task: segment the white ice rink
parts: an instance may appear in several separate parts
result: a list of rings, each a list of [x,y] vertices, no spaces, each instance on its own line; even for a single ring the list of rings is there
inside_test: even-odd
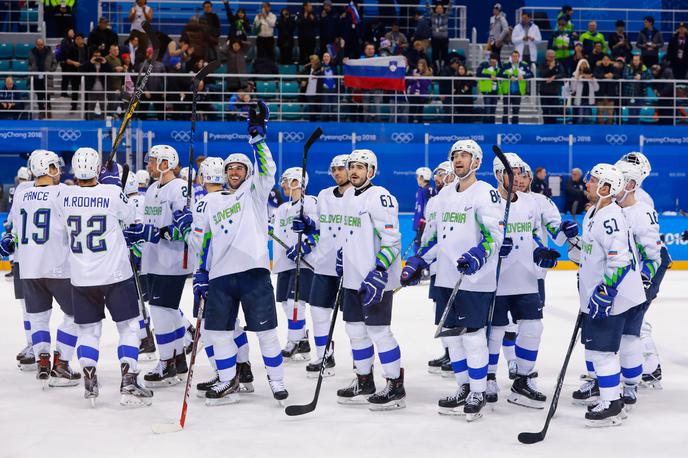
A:
[[[463,417],[445,417],[437,414],[437,400],[457,389],[453,380],[426,373],[426,362],[441,353],[440,344],[433,339],[432,309],[425,286],[407,288],[396,295],[392,328],[400,344],[406,376],[407,409],[389,412],[369,412],[366,407],[345,407],[337,404],[335,390],[349,384],[353,373],[348,340],[340,321],[335,334],[337,375],[324,380],[319,407],[312,414],[289,419],[272,398],[255,336],[249,334],[256,393],[243,395],[239,404],[207,408],[192,392],[186,431],[158,437],[151,432],[151,423],[178,419],[184,384],[156,391],[152,407],[128,410],[119,406],[119,366],[116,356],[117,332],[110,320],[104,326],[98,371],[101,389],[95,410],[83,397],[83,386],[42,390],[34,372],[20,373],[15,364],[15,354],[25,345],[19,304],[14,300],[11,282],[1,282],[0,287],[3,344],[0,349],[0,457],[210,457],[385,457],[427,456],[500,457],[675,457],[688,456],[688,363],[687,298],[688,272],[668,272],[658,298],[648,313],[648,320],[652,323],[665,377],[663,391],[640,391],[638,403],[626,423],[616,428],[587,429],[583,423],[584,408],[571,405],[570,397],[585,366],[580,345],[574,351],[557,413],[544,442],[536,445],[520,445],[516,438],[519,431],[539,431],[547,411],[535,411],[508,404],[505,399],[510,385],[502,359],[499,368],[500,400],[493,412],[489,407],[480,421],[468,425]],[[564,356],[578,308],[575,272],[557,271],[548,276],[544,334],[537,365],[539,387],[548,397],[548,404]],[[285,380],[290,393],[288,403],[307,403],[311,399],[316,380],[305,379],[305,363],[287,364]],[[200,354],[194,382],[205,380],[211,373],[204,352]],[[189,282],[184,294],[183,310],[191,314],[191,286]],[[286,337],[283,313],[279,307],[281,341]],[[140,364],[142,373],[153,367],[153,361]],[[377,389],[384,385],[377,362]],[[55,311],[52,322],[56,324],[61,313]],[[76,359],[71,365],[79,370]]]

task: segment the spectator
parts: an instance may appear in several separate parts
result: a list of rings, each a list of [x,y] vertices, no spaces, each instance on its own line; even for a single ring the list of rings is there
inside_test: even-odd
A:
[[[615,60],[619,57],[623,57],[626,62],[630,61],[632,50],[632,45],[625,30],[625,22],[622,20],[616,20],[616,29],[614,33],[610,34],[608,42],[613,60]]]
[[[148,44],[148,39],[142,26],[143,22],[146,21],[151,22],[153,17],[153,9],[147,5],[147,0],[135,0],[135,3],[129,11],[129,20],[131,23],[130,35],[135,36],[138,38],[143,50],[145,50]],[[135,57],[132,54],[132,63],[136,65]],[[145,56],[145,51],[143,53]]]
[[[86,119],[88,120],[97,118],[106,111],[105,100],[106,85],[104,73],[108,73],[113,72],[111,68],[99,49],[94,49],[91,58],[88,63],[84,65],[82,71],[85,73],[92,73],[97,75],[87,75],[85,79],[86,87],[86,97],[88,102],[86,108]]]
[[[342,37],[345,47],[345,55],[350,58],[357,58],[360,54],[362,47],[362,28],[361,26],[363,11],[361,10],[359,15],[358,0],[352,0],[340,15],[340,25],[342,33]]]
[[[585,58],[583,51],[583,45],[579,42],[574,43],[574,53],[572,57],[572,63],[571,70],[568,74],[568,76],[572,76],[574,70],[578,67],[578,63]]]
[[[501,82],[502,86],[502,93],[506,95],[502,120],[503,125],[509,123],[515,124],[519,124],[519,115],[522,96],[526,95],[526,79],[532,78],[533,76],[528,64],[520,60],[520,55],[518,51],[514,50],[511,55],[510,61],[504,64],[501,69],[500,77],[506,79]],[[513,115],[509,121],[509,108],[511,109]]]
[[[100,17],[98,24],[90,33],[88,39],[88,47],[90,52],[95,49],[99,49],[102,54],[109,50],[112,44],[119,44],[118,34],[111,30],[109,22],[106,17]]]
[[[392,45],[391,41],[383,37],[380,41],[378,51],[378,55],[381,56],[389,56],[393,55],[392,50]]]
[[[593,51],[594,45],[596,43],[602,43],[602,52],[607,54],[608,50],[606,41],[603,34],[597,31],[597,21],[589,21],[588,26],[588,30],[580,35],[580,40],[583,46],[583,54],[588,61]]]
[[[430,39],[432,35],[432,24],[430,18],[424,16],[424,14],[421,10],[417,10],[416,15],[415,13],[416,26],[415,30],[413,34],[412,41],[414,42],[418,40],[423,44],[424,49],[427,49],[430,45]]]
[[[493,7],[493,14],[490,18],[489,27],[489,34],[486,46],[486,50],[500,55],[502,47],[509,37],[509,25],[505,15],[502,11],[502,7],[500,3],[496,3]]]
[[[592,110],[591,107],[595,105],[595,93],[599,88],[589,64],[586,59],[581,59],[578,63],[576,69],[573,73],[573,77],[570,83],[570,93],[573,99],[573,120],[575,124],[584,124],[589,122]]]
[[[32,76],[33,84],[33,89],[38,99],[39,119],[44,119],[49,118],[51,109],[49,99],[46,91],[50,84],[48,80],[52,77],[48,74],[55,72],[57,66],[57,62],[50,47],[45,45],[43,38],[38,38],[35,42],[35,47],[29,52],[29,71],[34,72],[43,72],[43,75]],[[48,101],[46,105],[46,98]]]
[[[406,37],[400,30],[398,22],[394,21],[391,27],[391,31],[385,34],[385,39],[389,40],[392,45],[391,53],[395,55],[404,53],[408,46],[408,42]]]
[[[194,16],[189,19],[182,32],[181,36],[185,37],[188,41],[191,51],[189,52],[195,60],[203,59],[204,60],[213,60],[217,59],[217,50],[218,42],[216,38],[210,35],[208,25],[200,20],[199,16]]]
[[[73,29],[69,29],[64,37],[56,49],[55,56],[60,65],[63,75],[61,79],[61,97],[68,97],[67,91],[71,80],[66,73],[69,72],[69,66],[66,62],[71,49],[76,46],[75,43],[75,39],[76,35]]]
[[[170,41],[164,54],[162,59],[162,63],[166,71],[171,72],[179,72],[185,70],[185,66],[190,60],[194,52],[194,48],[190,46],[188,38],[184,35],[181,36],[178,43],[173,40]]]
[[[322,92],[324,80],[322,77],[324,73],[319,57],[316,55],[311,55],[309,59],[309,64],[305,65],[301,74],[307,77],[300,80],[300,89],[302,96],[302,102],[304,105],[305,111],[308,115],[310,121],[315,121],[320,111],[320,95]]]
[[[586,205],[588,204],[588,200],[585,194],[585,183],[582,178],[582,171],[578,168],[572,169],[570,178],[566,181],[565,190],[565,213],[569,212],[573,215],[581,213],[585,210]]]
[[[119,46],[116,44],[112,44],[109,48],[109,52],[105,59],[113,72],[118,73],[124,73],[124,68],[121,59],[119,56]],[[118,92],[122,89],[123,81],[123,77],[119,76],[111,76],[107,78],[108,98],[111,100],[118,96]],[[115,111],[109,109],[107,111]]]
[[[250,29],[250,24],[244,8],[238,8],[236,14],[234,14],[228,4],[228,0],[223,0],[223,4],[225,8],[227,20],[229,26],[228,39],[237,38],[243,43],[248,43],[248,32]]]
[[[141,107],[140,109],[141,117],[144,118],[148,116],[153,119],[165,120],[166,115],[164,102],[165,80],[163,76],[158,76],[155,74],[165,73],[165,65],[161,62],[157,60],[153,64],[152,73],[146,85],[145,90],[141,98]],[[152,59],[153,48],[147,48],[146,59]],[[199,90],[202,90],[203,80],[199,85]],[[182,78],[176,78],[178,81]],[[151,107],[153,111],[151,114]]]
[[[688,37],[687,28],[685,22],[681,22],[678,27],[677,31],[670,40],[666,56],[667,61],[671,67],[674,79],[685,79],[688,68]]]
[[[424,107],[428,102],[432,81],[431,79],[408,78],[409,83],[407,87],[408,100],[410,105],[410,121],[414,123],[422,122],[422,115]],[[432,77],[434,71],[428,65],[426,59],[420,59],[417,63],[416,67],[412,72],[412,76],[417,77]]]
[[[339,23],[339,16],[333,11],[332,0],[325,0],[320,13],[319,28],[320,54],[327,52],[327,45],[332,44],[338,35],[340,30]]]
[[[316,38],[319,30],[317,17],[314,13],[312,4],[306,0],[302,5],[302,9],[296,21],[298,34],[299,56],[299,63],[303,65],[309,61],[309,57],[315,53]]]
[[[603,52],[603,48],[601,43],[597,42],[593,44],[593,49],[588,59],[590,66],[593,70],[593,72],[604,55],[607,55],[607,53]]]
[[[246,66],[246,59],[242,50],[242,43],[236,38],[231,38],[226,53],[227,73],[234,74],[243,75],[247,73]],[[227,91],[232,92],[246,87],[248,81],[247,78],[239,77],[226,77],[225,82]]]
[[[368,116],[362,118],[369,122],[378,122],[378,111],[382,101],[382,89],[371,89],[369,90],[363,90],[362,105],[363,113]],[[366,43],[363,49],[363,53],[360,58],[362,59],[378,57],[375,52],[375,46],[371,43]]]
[[[145,59],[145,48],[141,47],[139,37],[132,35],[124,45],[124,52],[127,52],[130,56],[132,68],[137,68]]]
[[[539,82],[539,91],[543,114],[543,124],[556,124],[557,118],[563,114],[560,104],[560,99],[562,88],[562,84],[561,79],[565,78],[566,74],[562,63],[556,59],[556,52],[551,49],[547,49],[545,56],[545,61],[541,66],[539,70],[539,77],[546,80]]]
[[[537,193],[542,194],[551,199],[552,193],[550,186],[549,188],[549,183],[546,169],[543,167],[537,167],[535,172],[535,176],[531,183],[531,191]]]
[[[623,80],[633,80],[633,82],[627,82],[623,84],[624,103],[629,109],[629,123],[633,124],[638,123],[640,115],[640,107],[644,105],[646,84],[643,81],[651,80],[652,76],[646,65],[642,61],[640,55],[633,55],[631,62],[625,68]]]
[[[438,3],[431,9],[429,0],[426,0],[426,7],[430,16],[432,27],[431,44],[433,63],[434,67],[437,72],[448,62],[448,49],[449,45],[448,28],[449,15],[452,5],[450,0],[446,8],[443,4]]]
[[[283,8],[277,21],[276,24],[278,31],[277,45],[280,52],[279,64],[285,65],[294,63],[293,55],[294,41],[294,35],[296,28],[296,21],[287,8]]]
[[[22,99],[19,93],[14,86],[14,82],[11,76],[7,76],[5,79],[5,85],[4,89],[0,90],[0,119],[19,119],[21,114],[20,112],[22,104]]]
[[[597,120],[598,124],[613,124],[614,120],[614,109],[615,103],[618,93],[618,84],[615,80],[619,79],[620,75],[608,54],[604,54],[602,59],[594,70],[594,74],[598,82],[599,88],[596,95],[597,111]]]
[[[664,41],[661,32],[654,27],[654,19],[651,15],[644,18],[644,28],[640,31],[635,45],[641,50],[641,60],[648,68],[655,64],[659,63],[658,53],[664,45]]]
[[[228,102],[228,109],[233,116],[239,120],[243,119],[245,120],[248,116],[248,112],[251,106],[251,96],[249,92],[245,91],[241,91],[236,93],[231,96]]]
[[[466,66],[461,62],[459,58],[453,58],[451,62],[452,67],[456,67],[456,78],[452,81],[453,85],[454,105],[454,112],[455,116],[452,118],[452,122],[461,123],[469,123],[473,121],[471,120],[473,101],[473,89],[475,82],[472,78],[473,75],[469,73]]]
[[[432,172],[428,167],[421,167],[416,170],[416,180],[418,187],[416,194],[412,230],[416,232],[414,243],[414,253],[418,250],[426,223],[425,216],[425,210],[428,202],[436,193],[435,189],[431,186]]]
[[[496,107],[500,92],[498,78],[501,72],[501,67],[499,63],[499,56],[495,53],[491,53],[488,61],[482,63],[478,68],[476,72],[476,77],[481,78],[478,82],[478,91],[483,96],[484,106],[484,113],[483,122],[489,124],[494,124]]]
[[[338,80],[333,76],[337,75],[337,67],[333,61],[330,53],[324,52],[322,60],[323,77],[322,91],[323,95],[321,99],[323,109],[321,111],[325,113],[329,113],[333,114],[337,112],[338,98],[337,99],[338,87],[337,89]],[[337,120],[335,116],[332,115],[323,117],[325,121],[332,121]]]
[[[275,61],[274,50],[275,45],[274,34],[274,30],[276,23],[276,18],[275,14],[271,12],[271,7],[269,2],[263,2],[261,6],[261,10],[254,20],[254,27],[257,32],[256,44],[257,50],[256,58],[267,58]]]
[[[563,17],[558,17],[557,30],[553,32],[548,43],[548,49],[553,50],[556,61],[561,64],[562,69],[566,75],[570,75],[572,70],[572,57],[574,53],[574,41],[569,31],[566,30],[566,19]]]
[[[670,82],[664,82],[661,80],[675,79],[671,67],[666,67],[656,64],[651,68],[652,76],[651,88],[653,93],[657,99],[658,106],[657,111],[658,124],[663,125],[669,125],[673,124],[674,116],[674,84]]]
[[[417,40],[413,42],[413,47],[408,50],[406,55],[408,63],[408,68],[412,69],[416,67],[417,63],[420,59],[428,60],[426,53],[426,47],[423,40]]]
[[[211,1],[205,0],[203,3],[203,13],[200,17],[201,22],[205,23],[207,25],[209,33],[215,40],[218,40],[221,34],[221,27],[220,20],[217,14],[212,10],[213,6]]]
[[[522,56],[521,60],[528,63],[537,62],[537,43],[542,40],[541,34],[538,26],[531,21],[530,13],[524,11],[521,16],[521,22],[514,27],[512,34],[512,42],[514,45],[516,51]]]
[[[574,29],[572,18],[573,12],[573,8],[569,5],[563,5],[557,17],[557,23],[560,19],[564,19],[565,23],[565,27],[564,30],[570,34],[574,40],[578,37]]]
[[[64,37],[69,30],[74,28],[73,12],[74,0],[70,1],[61,0],[55,8],[53,13],[55,18],[55,33],[50,37]],[[72,3],[69,5],[66,3]]]

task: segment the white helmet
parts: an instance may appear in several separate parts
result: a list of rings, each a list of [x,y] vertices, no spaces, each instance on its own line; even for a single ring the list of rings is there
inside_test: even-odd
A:
[[[129,195],[133,194],[138,193],[138,181],[135,174],[131,173],[129,173],[127,177],[127,180],[124,187],[124,194],[128,196]]]
[[[421,167],[417,169],[415,173],[417,177],[419,176],[425,181],[429,181],[432,179],[433,173],[428,167]]]
[[[642,179],[638,184],[639,187],[643,180],[649,176],[651,171],[651,166],[649,161],[643,153],[639,152],[631,152],[622,156],[621,161],[627,162],[636,166],[639,168]]]
[[[377,157],[373,151],[366,149],[358,149],[353,151],[349,155],[347,161],[347,168],[349,168],[350,164],[357,162],[360,163],[365,164],[368,168],[373,167],[375,171],[375,175],[377,175],[378,171]]]
[[[434,175],[438,174],[440,171],[444,171],[446,173],[453,173],[453,166],[451,162],[449,161],[443,161],[437,166],[433,172]]]
[[[226,176],[224,168],[224,161],[218,157],[207,157],[201,164],[199,170],[203,180],[203,183],[216,184],[223,185],[226,181]]]
[[[620,160],[613,165],[623,174],[625,186],[624,190],[630,181],[634,181],[635,185],[633,189],[628,190],[628,192],[632,192],[636,190],[640,185],[643,180],[643,177],[640,168],[632,163]]]
[[[299,184],[301,187],[302,173],[302,167],[292,167],[285,170],[282,175],[280,182],[288,181],[291,189],[291,181],[296,180]],[[306,171],[305,176],[305,181],[303,184],[303,188],[307,188],[308,184],[308,174]]]
[[[522,160],[523,174],[527,175],[532,179],[533,177],[532,170],[528,163]]]
[[[244,165],[247,169],[247,176],[251,175],[252,173],[253,164],[252,163],[248,156],[242,153],[231,153],[224,161],[224,166],[225,172],[227,167],[231,163],[239,163]]]
[[[177,151],[171,146],[167,145],[154,145],[149,152],[149,158],[156,158],[156,167],[157,171],[163,173],[176,168],[179,163],[179,159]],[[162,161],[168,161],[168,168],[164,170],[160,170],[160,165]]]
[[[144,185],[142,186],[147,187],[150,181],[150,176],[149,174],[146,170],[142,169],[137,171],[135,175],[136,177],[137,182],[139,186]]]
[[[189,167],[185,167],[180,170],[180,178],[185,179],[183,180],[188,180]],[[196,179],[196,173],[195,169],[192,169],[192,181]]]
[[[100,171],[101,165],[101,158],[99,153],[95,149],[87,147],[84,147],[77,149],[72,159],[72,167],[75,178],[82,180],[89,180],[97,177]]]
[[[597,196],[601,198],[614,197],[622,191],[624,187],[624,178],[622,172],[613,165],[604,163],[601,163],[594,166],[589,175],[598,179]],[[609,185],[610,189],[610,194],[606,196],[601,196],[598,191],[605,185]]]
[[[32,176],[31,172],[28,167],[22,166],[17,171],[17,175],[18,179],[26,181],[32,180]]]
[[[340,167],[347,167],[347,163],[349,155],[336,155],[336,156],[332,158],[332,159],[329,167],[330,173],[333,168]]]
[[[32,175],[36,177],[45,176],[56,177],[60,175],[60,171],[62,167],[62,162],[55,152],[45,150],[35,150],[30,157],[29,163]],[[50,174],[50,165],[56,166],[57,170],[55,174]]]
[[[465,152],[471,154],[474,161],[479,158],[482,163],[483,152],[480,146],[474,140],[469,139],[465,140],[459,140],[454,143],[450,149],[448,156],[448,161],[453,161],[454,154],[458,152]]]
[[[509,152],[504,154],[510,167],[513,169],[524,169],[524,164],[522,160],[516,153]],[[498,157],[495,157],[493,161],[493,172],[496,179],[501,182],[502,180],[502,176],[505,170],[504,164],[502,162]]]

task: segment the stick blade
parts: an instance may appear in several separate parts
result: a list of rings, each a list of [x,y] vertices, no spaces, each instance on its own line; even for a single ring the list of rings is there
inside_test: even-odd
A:
[[[311,412],[315,409],[315,405],[312,403],[305,405],[290,405],[285,408],[285,412],[287,416],[298,416],[306,414]]]
[[[544,434],[541,432],[521,432],[518,436],[518,441],[524,444],[532,444],[540,442],[544,440]]]
[[[323,132],[322,128],[318,127],[317,127],[310,136],[306,142],[304,146],[304,150],[307,151],[311,147],[314,142],[318,140],[323,133]]]
[[[172,423],[160,423],[152,424],[151,429],[156,434],[164,434],[178,432],[183,430],[183,428],[179,422]]]

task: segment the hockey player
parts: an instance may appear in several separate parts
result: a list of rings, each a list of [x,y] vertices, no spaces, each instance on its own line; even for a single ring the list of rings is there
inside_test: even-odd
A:
[[[416,170],[415,176],[418,186],[415,203],[412,229],[416,232],[416,236],[414,240],[414,252],[417,251],[421,243],[422,234],[426,224],[425,213],[425,209],[428,202],[437,192],[431,185],[433,173],[428,167],[421,167]]]
[[[138,189],[139,193],[145,194],[150,182],[150,175],[146,169],[142,169],[137,171],[135,175],[138,185]]]
[[[187,275],[191,272],[190,267],[183,268],[184,236],[190,231],[192,217],[189,209],[185,207],[188,191],[186,181],[175,177],[174,170],[178,163],[178,155],[175,149],[167,145],[154,145],[149,153],[148,169],[152,177],[158,179],[146,191],[143,223],[132,225],[123,231],[129,245],[142,244],[142,272],[148,276],[148,290],[151,315],[155,328],[155,334],[160,360],[155,369],[144,376],[145,384],[150,387],[163,387],[177,384],[182,380],[176,376],[188,372],[184,347],[184,338],[187,326],[179,310],[180,301]]]
[[[301,205],[305,206],[302,213],[311,220],[317,219],[317,202],[316,197],[304,194],[308,184],[308,174],[305,175],[305,182],[301,184],[302,170],[299,166],[285,169],[281,179],[282,189],[289,200],[278,207],[274,215],[274,234],[290,248],[286,249],[279,244],[273,244],[273,273],[277,273],[276,298],[277,302],[281,302],[288,322],[288,331],[287,342],[282,352],[282,357],[298,361],[306,360],[310,352],[305,314],[314,272],[302,262],[300,269],[298,304],[294,303],[296,295],[295,289],[297,252],[299,236],[292,228],[293,219],[300,214]],[[315,258],[311,253],[318,240],[318,234],[316,230],[313,234],[301,236],[301,259],[309,262]],[[294,320],[294,307],[297,312]]]
[[[198,182],[199,178],[196,172],[193,168],[192,171],[192,203],[195,204],[205,195],[206,195],[206,191],[203,185]],[[188,183],[189,167],[183,167],[180,172],[180,178]]]
[[[352,187],[345,192],[343,206],[343,226],[345,241],[337,256],[338,274],[343,274],[343,316],[351,343],[357,378],[346,388],[337,391],[339,403],[368,403],[370,410],[391,410],[405,407],[404,371],[401,367],[401,354],[399,346],[391,330],[393,298],[393,289],[399,285],[401,239],[399,228],[397,199],[384,188],[373,184],[372,180],[379,170],[375,154],[369,150],[353,150],[347,159],[347,166]],[[386,382],[386,386],[376,394],[373,372],[374,348],[375,344]]]
[[[485,406],[486,381],[488,365],[488,351],[485,327],[489,309],[496,287],[495,275],[497,256],[503,237],[501,197],[498,192],[486,182],[477,180],[476,173],[482,164],[483,153],[479,145],[473,140],[460,140],[453,144],[447,157],[452,162],[458,183],[444,187],[437,197],[436,209],[438,216],[435,224],[426,227],[428,242],[416,257],[410,258],[404,270],[407,279],[411,280],[432,262],[437,262],[436,289],[437,301],[451,307],[444,328],[465,328],[463,335],[443,337],[443,341],[448,349],[459,388],[455,393],[439,401],[439,413],[451,415],[465,415],[468,422],[482,417],[481,409]],[[448,303],[453,289],[460,280],[460,288],[452,304]],[[457,253],[462,253],[457,260]]]
[[[583,314],[582,337],[587,354],[594,368],[599,388],[599,401],[590,407],[585,416],[587,425],[595,427],[621,424],[621,415],[624,404],[621,397],[620,376],[621,368],[617,353],[624,335],[639,335],[644,307],[638,306],[646,301],[644,290],[637,266],[634,249],[631,245],[631,233],[622,210],[614,199],[624,188],[624,177],[616,167],[608,164],[597,164],[590,173],[590,177],[586,184],[586,196],[595,206],[588,210],[584,218],[580,260],[579,283],[580,307]]]
[[[246,329],[257,333],[273,397],[280,402],[289,396],[283,380],[283,361],[277,333],[277,319],[274,291],[270,277],[266,227],[268,197],[275,182],[276,165],[265,140],[269,111],[264,102],[258,101],[258,112],[251,107],[248,120],[249,142],[254,152],[254,162],[242,153],[231,153],[224,162],[228,185],[234,192],[218,192],[207,194],[202,207],[198,207],[199,218],[194,223],[194,231],[203,233],[199,267],[194,276],[194,295],[206,300],[205,313],[204,336],[214,349],[214,357],[219,379],[206,393],[206,405],[225,404],[237,401],[240,384],[236,366],[237,346],[234,340],[234,330],[240,303],[247,323]]]
[[[137,378],[139,310],[132,270],[128,257],[128,250],[120,225],[123,221],[131,219],[132,207],[128,206],[126,197],[119,186],[115,185],[118,180],[116,168],[100,171],[100,154],[91,148],[79,148],[73,156],[72,167],[78,186],[65,187],[60,200],[60,217],[69,234],[71,280],[75,322],[78,328],[78,342],[77,353],[84,375],[85,398],[90,399],[93,405],[99,393],[99,385],[95,369],[99,358],[99,344],[105,307],[116,323],[120,338],[117,350],[121,368],[120,403],[125,406],[145,406],[151,404],[153,393],[138,384]]]
[[[332,312],[340,286],[340,280],[336,272],[336,255],[345,240],[342,231],[344,194],[351,186],[348,176],[347,163],[348,155],[337,155],[330,162],[329,172],[336,185],[321,190],[317,198],[317,217],[312,218],[305,212],[303,219],[296,215],[292,224],[292,230],[297,233],[303,233],[306,238],[319,233],[319,239],[314,251],[314,273],[308,303],[309,301],[316,351],[316,355],[306,367],[307,377],[318,377],[323,358],[325,358],[325,369],[322,376],[334,376],[335,359],[332,350],[325,356],[325,352]]]

